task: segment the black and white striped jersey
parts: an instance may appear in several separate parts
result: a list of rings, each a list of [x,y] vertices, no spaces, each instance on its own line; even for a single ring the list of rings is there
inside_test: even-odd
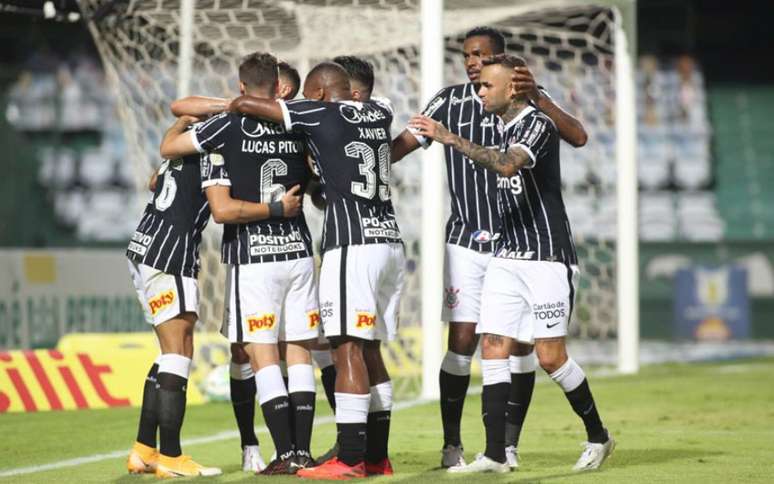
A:
[[[252,119],[235,113],[224,113],[198,125],[192,135],[198,150],[210,153],[202,157],[201,172],[201,184],[203,189],[215,185],[229,186],[232,198],[259,203],[268,203],[279,201],[289,188],[299,184],[303,193],[310,178],[310,172],[306,159],[306,152],[302,134],[286,131],[283,126],[270,122]],[[230,264],[245,264],[284,261],[313,256],[312,239],[303,213],[293,218],[278,217],[244,224],[226,224],[223,231],[222,248],[222,262]]]
[[[559,149],[559,135],[553,122],[543,113],[531,106],[527,107],[505,125],[497,118],[503,134],[500,149],[504,151],[517,147],[527,152],[531,160],[530,164],[511,177],[498,176],[498,203],[502,224],[501,232],[497,242],[495,256],[523,260],[534,260],[553,261],[568,264],[577,264],[577,257],[570,227],[561,192]]]
[[[126,254],[128,258],[167,273],[195,278],[199,270],[199,249],[202,233],[209,220],[210,212],[207,200],[201,189],[200,168],[201,155],[195,154],[174,160],[165,160],[159,169],[156,189],[150,202],[146,207],[140,222],[130,241]]]
[[[330,102],[307,100],[281,102],[286,128],[303,133],[317,165],[326,201],[326,207],[321,250],[350,245],[401,242],[401,235],[395,218],[390,191],[391,139],[390,127],[393,117],[392,109],[388,104],[378,101],[362,103],[352,101]]]
[[[497,197],[497,181],[494,173],[476,164],[463,154],[449,146],[445,146],[444,150],[451,203],[451,214],[446,227],[446,242],[481,252],[492,252],[494,248],[493,235],[498,232]],[[486,112],[473,84],[468,83],[444,88],[429,102],[422,113],[441,123],[452,133],[481,146],[495,148],[499,146],[500,136],[497,127],[497,118],[494,114]],[[428,147],[432,141],[422,136],[416,136],[422,147]]]

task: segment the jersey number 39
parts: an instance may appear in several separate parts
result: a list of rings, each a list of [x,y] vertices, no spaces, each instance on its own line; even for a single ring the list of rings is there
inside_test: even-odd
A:
[[[389,186],[390,174],[390,146],[386,143],[379,145],[377,154],[368,144],[358,141],[353,141],[345,146],[345,154],[349,157],[361,160],[358,168],[361,175],[365,177],[365,182],[351,182],[351,194],[368,199],[374,199],[378,187],[379,197],[382,201],[388,201],[390,198],[390,190]],[[382,183],[378,183],[375,171],[377,160],[378,162],[379,177]]]

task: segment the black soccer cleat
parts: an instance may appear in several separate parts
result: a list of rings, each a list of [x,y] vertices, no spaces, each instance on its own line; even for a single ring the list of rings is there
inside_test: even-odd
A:
[[[269,463],[264,470],[256,473],[258,475],[294,475],[297,471],[299,467],[295,466],[296,458],[295,452],[291,451],[281,456],[276,458]]]
[[[315,467],[317,464],[308,451],[296,450],[296,454],[294,460],[292,464],[296,469],[296,471],[300,469],[309,468]]]

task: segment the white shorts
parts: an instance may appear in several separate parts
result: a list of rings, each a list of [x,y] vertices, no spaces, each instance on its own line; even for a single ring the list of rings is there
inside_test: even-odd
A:
[[[314,261],[312,257],[304,257],[296,260],[235,265],[227,266],[226,289],[227,302],[221,332],[230,342],[275,344],[279,341],[301,341],[317,338],[320,330],[320,320],[315,279]]]
[[[572,313],[579,272],[576,266],[568,266],[559,262],[510,260],[495,257],[491,261],[487,270],[483,291],[481,319],[476,329],[477,333],[495,334],[513,338],[524,343],[533,343],[535,339],[559,337],[566,336],[569,322]]]
[[[391,340],[395,338],[399,323],[399,309],[404,276],[405,258],[403,245],[395,243],[342,246],[325,252],[321,267],[319,296],[323,330],[326,337],[349,336],[367,340]]]
[[[482,290],[487,266],[492,257],[492,253],[480,252],[452,244],[446,244],[444,271],[444,298],[442,308],[442,320],[446,322],[467,322],[478,323],[480,316]]]
[[[128,259],[129,272],[143,310],[146,322],[155,326],[159,325],[185,312],[198,313],[198,283],[196,279],[179,275],[169,274],[149,266],[133,261]]]

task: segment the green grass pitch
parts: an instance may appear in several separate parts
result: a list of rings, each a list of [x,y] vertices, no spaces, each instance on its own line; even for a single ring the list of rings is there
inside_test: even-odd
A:
[[[708,364],[647,366],[638,376],[591,376],[590,383],[604,421],[618,442],[617,450],[600,471],[578,475],[569,470],[579,455],[584,434],[580,420],[573,413],[558,388],[545,378],[538,381],[520,447],[522,462],[520,470],[506,475],[449,476],[439,468],[441,436],[438,403],[422,404],[393,413],[390,449],[397,475],[380,482],[525,482],[659,483],[664,482],[711,483],[774,482],[774,358]],[[139,409],[57,412],[23,415],[0,415],[0,471],[107,453],[132,445]],[[77,466],[0,478],[0,482],[106,483],[155,483],[155,477],[126,475],[123,456]],[[241,472],[237,438],[184,447],[184,451],[203,463],[222,467],[225,475],[215,478],[197,478],[214,482],[298,482],[296,477],[258,477]],[[188,408],[182,437],[193,438],[236,429],[229,404],[211,404]],[[484,447],[479,395],[470,395],[466,404],[463,425],[463,438],[469,459]],[[313,453],[323,452],[334,441],[334,424],[326,423],[314,428]],[[268,434],[259,434],[265,459],[273,452]],[[328,414],[327,404],[318,400],[319,415]]]

